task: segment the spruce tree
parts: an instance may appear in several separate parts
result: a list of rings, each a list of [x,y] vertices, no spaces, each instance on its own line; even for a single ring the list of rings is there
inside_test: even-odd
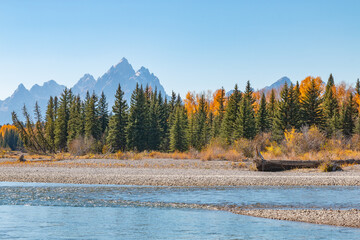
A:
[[[355,101],[354,103],[352,92],[351,94],[350,92],[349,97],[343,108],[341,119],[341,125],[344,136],[349,137],[354,133],[355,127],[356,112]]]
[[[68,129],[69,111],[70,95],[70,91],[66,88],[61,95],[59,104],[57,112],[57,116],[55,124],[55,140],[54,140],[56,148],[61,151],[65,151],[67,146],[67,138],[68,134],[67,129]]]
[[[125,99],[124,98],[124,93],[121,89],[120,83],[115,96],[115,103],[112,109],[113,114],[110,119],[109,126],[109,130],[107,140],[107,142],[111,149],[116,152],[120,150],[123,151],[126,149],[126,131],[128,120],[128,112],[127,114],[128,107]]]
[[[50,146],[51,150],[51,151],[55,151],[55,146],[54,142],[55,134],[54,132],[55,128],[55,116],[54,101],[53,97],[50,97],[47,107],[45,121],[45,136]]]
[[[358,77],[356,84],[355,90],[357,95],[360,95],[360,81]]]
[[[327,134],[327,136],[331,136],[332,135],[337,131],[339,115],[339,108],[337,99],[333,90],[335,86],[334,81],[332,74],[331,73],[326,86],[323,102],[323,104],[325,123],[325,130]]]
[[[158,120],[161,132],[160,133],[160,150],[163,151],[168,151],[170,147],[170,129],[169,124],[170,112],[169,108],[166,97],[164,102],[161,92],[159,92],[158,100],[159,108],[159,113]]]
[[[107,127],[108,127],[109,121],[108,104],[104,92],[102,92],[99,101],[98,105],[99,121],[100,126],[101,134],[104,134]]]
[[[140,89],[137,83],[136,89],[135,89],[131,97],[131,102],[127,132],[127,143],[129,149],[139,151],[143,151],[147,149],[148,137],[148,115],[149,117],[147,106],[145,93],[141,85]]]
[[[217,103],[214,104],[219,107],[218,108],[213,121],[212,126],[212,137],[215,138],[219,136],[221,132],[221,128],[222,122],[224,118],[225,112],[225,91],[222,87],[219,93],[219,95],[213,100]]]
[[[149,123],[148,133],[149,131],[148,140],[148,148],[151,150],[159,150],[160,145],[161,141],[161,133],[162,131],[159,120],[160,114],[160,107],[158,99],[157,91],[155,88],[155,91],[151,94],[150,99],[149,108]]]
[[[254,99],[252,95],[253,93],[252,89],[250,85],[250,82],[248,81],[244,95],[240,103],[240,110],[236,120],[236,124],[237,126],[235,130],[235,139],[244,138],[251,139],[255,137],[256,133],[256,124],[254,111],[253,104],[255,100]]]
[[[322,127],[324,123],[324,117],[322,107],[322,103],[321,94],[320,90],[316,85],[315,79],[311,79],[310,85],[309,86],[305,91],[305,93],[301,100],[302,120],[303,124],[308,126],[312,126],[315,125],[322,128]]]
[[[82,135],[82,126],[81,107],[81,103],[80,96],[76,96],[78,97],[74,97],[70,105],[69,115],[68,130],[68,136],[67,140],[68,144],[76,138]]]
[[[275,90],[273,88],[270,93],[270,95],[268,107],[269,125],[270,128],[273,128],[273,124],[275,116],[276,116],[277,106],[277,102],[275,94]]]
[[[241,92],[238,89],[238,88],[237,84],[236,84],[233,92],[229,98],[225,111],[224,118],[222,122],[220,136],[225,140],[227,144],[231,144],[234,140],[234,134],[236,127],[236,121],[237,117],[239,114],[239,104],[242,98]]]
[[[291,83],[289,90],[288,103],[289,103],[288,108],[289,124],[289,127],[292,128],[300,129],[301,120],[300,109],[300,92],[298,82],[294,89],[293,83],[292,85]]]
[[[98,98],[94,92],[91,97],[87,100],[87,103],[85,107],[85,128],[84,126],[85,133],[85,137],[89,138],[93,138],[95,140],[99,140],[101,136],[101,128],[99,119],[100,119],[98,108]]]
[[[54,121],[55,121],[58,115],[58,110],[59,106],[58,97],[56,96],[55,95],[53,103],[54,107]]]
[[[274,138],[278,140],[282,139],[284,131],[291,128],[290,122],[289,109],[290,102],[289,99],[289,88],[287,84],[288,83],[285,83],[282,89],[280,94],[280,98],[274,119],[273,126],[273,134]]]
[[[205,95],[203,94],[199,97],[199,101],[197,109],[194,116],[194,128],[195,144],[192,146],[198,150],[200,150],[204,147],[205,147],[209,140],[209,136],[210,128],[208,121],[207,114],[208,116],[208,108],[207,103],[205,99]]]
[[[257,114],[256,121],[256,127],[259,133],[267,132],[270,128],[270,124],[268,110],[265,94],[263,92],[260,102],[260,106]]]
[[[175,109],[174,121],[170,131],[170,151],[178,151],[182,152],[187,150],[188,146],[187,143],[187,139],[186,135],[187,131],[186,132],[187,126],[187,122],[185,110],[182,106],[176,106]]]

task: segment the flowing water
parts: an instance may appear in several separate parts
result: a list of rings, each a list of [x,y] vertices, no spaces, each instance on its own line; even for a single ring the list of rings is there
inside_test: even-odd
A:
[[[360,187],[229,187],[207,188],[163,187],[145,187],[123,186],[27,183],[0,183],[0,239],[360,239],[360,229],[348,228],[264,219],[238,215],[224,211],[205,210],[203,206],[223,206],[234,205],[247,208],[329,208],[343,209],[360,208]]]

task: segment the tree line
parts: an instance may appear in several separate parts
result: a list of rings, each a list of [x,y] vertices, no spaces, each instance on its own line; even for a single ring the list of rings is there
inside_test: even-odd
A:
[[[22,147],[22,142],[20,138],[19,134],[16,128],[12,125],[2,125],[4,126],[0,126],[0,148],[13,150],[12,151],[21,149]]]
[[[305,126],[315,126],[322,130],[329,138],[340,135],[350,137],[355,133],[360,133],[359,107],[360,103],[360,84],[358,79],[355,88],[347,87],[343,84],[335,86],[334,79],[331,74],[326,84],[319,78],[308,77],[299,83],[283,86],[280,92],[274,89],[268,93],[254,92],[248,80],[244,92],[240,91],[236,84],[231,95],[227,97],[224,88],[218,90],[212,95],[203,93],[199,94],[188,92],[184,100],[173,92],[169,100],[159,92],[150,88],[137,85],[131,96],[130,106],[124,98],[124,93],[119,85],[116,93],[114,105],[109,113],[106,97],[103,93],[99,96],[88,92],[84,100],[72,94],[71,90],[65,89],[59,98],[55,97],[50,97],[47,107],[45,119],[42,118],[39,106],[36,103],[34,111],[35,120],[34,122],[24,106],[23,112],[25,122],[20,121],[16,113],[12,113],[14,125],[17,129],[26,148],[34,152],[53,153],[60,151],[67,151],[87,145],[89,147],[83,151],[99,152],[136,151],[185,151],[191,148],[200,150],[207,146],[212,139],[219,139],[230,145],[235,141],[242,138],[253,139],[259,134],[270,132],[274,141],[281,141],[284,137],[284,132],[292,129],[299,130]]]

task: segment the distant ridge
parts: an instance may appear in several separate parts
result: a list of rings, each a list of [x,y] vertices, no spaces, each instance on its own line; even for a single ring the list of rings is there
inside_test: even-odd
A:
[[[116,90],[119,84],[121,85],[122,89],[125,93],[124,98],[130,103],[131,95],[136,86],[136,83],[141,84],[145,87],[147,85],[162,93],[163,97],[167,96],[165,91],[158,78],[146,68],[142,67],[136,72],[126,58],[122,58],[118,64],[111,66],[109,70],[96,80],[93,76],[87,73],[71,88],[75,95],[79,95],[84,98],[88,90],[90,93],[94,92],[99,95],[100,95],[103,90],[107,98],[109,105],[109,109],[114,103]],[[25,104],[31,114],[37,100],[44,116],[48,100],[49,100],[50,96],[59,96],[66,87],[63,85],[59,85],[55,80],[51,80],[41,85],[35,84],[30,90],[26,89],[24,85],[21,83],[11,96],[0,102],[0,125],[7,123],[12,123],[11,112],[16,111],[21,118],[22,109]]]
[[[263,91],[266,94],[270,92],[272,89],[276,90],[280,90],[285,84],[286,83],[290,86],[291,82],[292,83],[290,79],[288,77],[284,76],[269,86],[267,86],[259,90],[258,91],[262,93]],[[235,90],[231,90],[226,93],[226,96],[230,96],[233,92]]]
[[[292,83],[290,79],[287,77],[285,76],[281,78],[274,83],[269,86],[267,86],[260,90],[260,92],[264,92],[266,94],[272,90],[272,89],[276,90],[280,90],[285,84],[286,83],[287,83],[289,87]]]

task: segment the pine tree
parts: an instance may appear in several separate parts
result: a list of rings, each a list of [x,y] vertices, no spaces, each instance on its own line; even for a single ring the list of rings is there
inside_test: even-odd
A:
[[[315,125],[319,127],[322,127],[324,123],[324,119],[322,107],[321,106],[322,102],[320,89],[316,85],[315,79],[311,79],[310,85],[305,91],[305,93],[301,100],[302,120],[302,121],[304,125],[311,126]]]
[[[263,132],[267,132],[270,128],[269,116],[268,111],[266,99],[265,95],[263,92],[260,102],[260,106],[257,114],[256,123],[256,127],[258,131],[258,132],[262,133]]]
[[[360,81],[358,77],[356,84],[355,90],[357,95],[360,95]]]
[[[160,150],[163,151],[168,151],[170,147],[170,132],[169,121],[170,113],[166,98],[164,102],[161,92],[159,92],[158,100],[159,108],[159,112],[158,121],[160,128]]]
[[[76,96],[78,97],[74,97],[70,105],[69,115],[68,130],[68,137],[67,139],[68,145],[76,138],[80,136],[82,136],[82,126],[83,128],[81,113],[81,103],[80,96]]]
[[[108,105],[107,100],[106,102],[106,97],[103,91],[99,100],[98,107],[99,118],[101,134],[104,134],[106,129],[108,126],[109,122]]]
[[[61,151],[65,151],[67,146],[67,138],[68,134],[67,129],[68,129],[69,111],[70,95],[70,91],[66,88],[61,95],[60,100],[59,106],[57,112],[57,117],[55,123],[55,140],[54,140],[56,148]]]
[[[241,92],[238,89],[237,83],[232,94],[229,98],[225,111],[224,118],[222,122],[220,136],[229,144],[231,144],[234,140],[234,134],[236,127],[236,121],[237,117],[239,114],[239,104],[242,98]]]
[[[51,151],[55,151],[55,145],[54,141],[55,135],[54,131],[55,129],[55,116],[54,101],[53,97],[50,97],[47,107],[45,121],[45,136],[50,146],[51,150]]]
[[[59,109],[58,97],[56,96],[55,95],[53,104],[54,106],[54,123],[58,115],[58,107]]]
[[[107,139],[107,142],[114,152],[121,150],[123,152],[126,148],[126,129],[128,121],[128,112],[127,114],[128,107],[125,99],[124,98],[124,93],[121,89],[120,83],[115,96],[115,103],[112,109],[113,114],[110,119],[109,126],[109,131]]]
[[[158,98],[157,91],[155,88],[155,91],[151,94],[150,98],[149,111],[149,126],[148,130],[149,134],[148,143],[148,148],[151,150],[159,150],[160,145],[161,141],[161,133],[162,131],[159,120],[160,114],[160,108]]]
[[[225,112],[225,92],[224,88],[221,88],[219,95],[216,96],[214,100],[215,101],[218,108],[213,121],[212,126],[212,137],[215,138],[219,136],[221,132],[221,128],[222,122],[224,118]]]
[[[327,134],[327,136],[331,136],[332,135],[338,130],[337,127],[338,126],[337,121],[339,117],[339,109],[338,102],[337,100],[333,89],[335,88],[334,79],[332,75],[331,73],[327,83],[325,92],[324,97],[323,104],[325,123],[325,130]],[[331,122],[334,121],[336,122]]]
[[[268,107],[269,123],[269,127],[272,128],[273,128],[273,124],[275,116],[276,116],[277,106],[277,102],[275,94],[275,90],[273,88],[270,93],[270,97]]]
[[[85,129],[84,127],[85,133],[85,137],[89,138],[93,138],[95,140],[99,140],[101,136],[101,128],[99,119],[98,104],[98,97],[97,97],[94,92],[91,97],[87,100],[87,103],[85,107]]]
[[[204,147],[205,147],[209,140],[209,136],[210,128],[208,121],[207,114],[208,116],[208,108],[207,103],[205,99],[205,95],[203,94],[202,94],[199,99],[198,107],[196,113],[195,111],[194,120],[194,128],[195,144],[192,146],[198,150],[200,150]]]
[[[355,126],[356,112],[355,102],[353,100],[353,96],[351,92],[347,101],[343,108],[341,119],[342,131],[344,135],[344,136],[349,137],[354,133]]]
[[[300,94],[299,85],[298,82],[294,89],[294,87],[292,83],[290,86],[289,91],[288,101],[289,105],[288,106],[289,126],[290,128],[294,128],[299,129],[301,124],[300,113]]]
[[[171,128],[170,133],[170,150],[173,151],[178,151],[182,152],[187,150],[188,147],[186,134],[187,124],[186,114],[184,108],[181,106],[176,106],[175,114],[174,118],[174,122]]]
[[[238,139],[243,137],[244,138],[251,139],[255,137],[256,133],[256,124],[254,111],[253,104],[255,100],[254,99],[252,95],[253,93],[252,89],[250,85],[250,82],[248,81],[244,95],[240,103],[240,111],[238,117],[237,115],[236,123],[237,127],[235,130],[235,138]]]
[[[138,83],[131,97],[131,103],[129,116],[129,120],[127,130],[127,143],[129,149],[139,151],[143,151],[147,149],[148,137],[148,115],[149,117],[148,110],[146,101],[146,94],[141,86],[139,89]]]
[[[282,139],[284,131],[291,128],[290,122],[289,109],[289,89],[287,83],[285,83],[281,91],[280,96],[280,100],[278,103],[278,105],[274,119],[273,126],[273,134],[274,138],[278,140]]]

